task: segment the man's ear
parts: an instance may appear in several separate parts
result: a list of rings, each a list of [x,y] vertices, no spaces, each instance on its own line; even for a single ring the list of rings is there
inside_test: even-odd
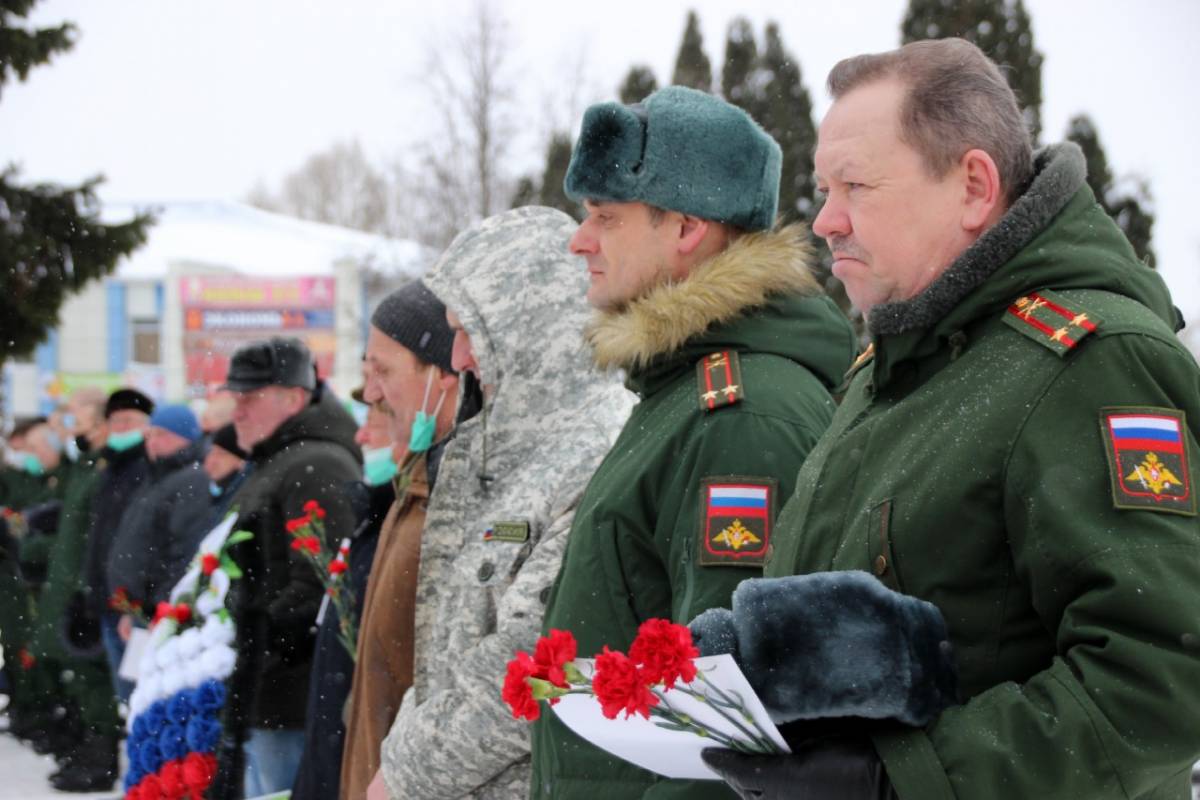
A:
[[[692,254],[699,248],[710,228],[710,223],[706,220],[681,213],[678,225],[679,234],[677,244],[679,255],[688,256]]]
[[[964,230],[977,234],[981,233],[1001,216],[1005,210],[1004,195],[996,165],[991,156],[981,149],[972,149],[963,155],[960,161],[961,173],[963,177],[964,203],[961,223]]]
[[[435,367],[438,373],[434,381],[440,390],[446,392],[451,392],[457,389],[458,375],[451,371],[445,370],[440,367]]]

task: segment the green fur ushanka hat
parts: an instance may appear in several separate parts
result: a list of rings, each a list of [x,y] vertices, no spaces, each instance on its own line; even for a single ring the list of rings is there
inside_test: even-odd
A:
[[[777,208],[781,170],[781,147],[744,111],[709,94],[679,86],[668,86],[650,95],[643,103],[631,105],[609,102],[591,106],[585,113],[579,137],[564,182],[565,193],[573,200],[640,202],[753,231],[772,228]]]

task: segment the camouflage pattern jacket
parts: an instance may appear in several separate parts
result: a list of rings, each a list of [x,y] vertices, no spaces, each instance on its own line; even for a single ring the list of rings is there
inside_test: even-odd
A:
[[[424,281],[458,317],[471,339],[486,397],[483,412],[460,425],[443,458],[427,511],[417,590],[414,679],[381,752],[382,774],[393,798],[526,798],[529,778],[529,724],[514,718],[499,696],[506,663],[517,649],[533,650],[550,588],[558,571],[574,508],[589,478],[614,439],[633,402],[617,380],[593,371],[581,336],[588,313],[585,269],[566,249],[576,223],[563,213],[543,208],[522,208],[488,219],[458,237]]]

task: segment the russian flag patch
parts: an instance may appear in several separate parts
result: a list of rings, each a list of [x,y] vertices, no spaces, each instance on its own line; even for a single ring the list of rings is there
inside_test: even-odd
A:
[[[773,479],[716,477],[701,480],[702,521],[698,563],[705,566],[715,565],[761,567],[770,546],[771,529],[775,516],[776,483]]]
[[[1162,408],[1106,408],[1101,410],[1101,425],[1110,467],[1114,504],[1117,508],[1165,511],[1190,515],[1196,515],[1196,500],[1191,481],[1186,422],[1182,411]]]

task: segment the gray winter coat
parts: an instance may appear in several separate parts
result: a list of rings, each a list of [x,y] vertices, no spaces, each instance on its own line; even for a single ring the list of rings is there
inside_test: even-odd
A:
[[[585,269],[566,249],[576,223],[563,213],[544,208],[522,208],[491,218],[458,236],[424,282],[461,320],[471,339],[487,394],[483,412],[462,424],[447,447],[427,513],[417,590],[414,682],[381,749],[383,775],[391,797],[431,800],[466,797],[523,800],[529,791],[529,724],[514,718],[499,696],[506,664],[516,650],[534,649],[549,591],[558,571],[576,503],[629,412],[633,398],[616,379],[594,371],[581,337],[587,317]]]

